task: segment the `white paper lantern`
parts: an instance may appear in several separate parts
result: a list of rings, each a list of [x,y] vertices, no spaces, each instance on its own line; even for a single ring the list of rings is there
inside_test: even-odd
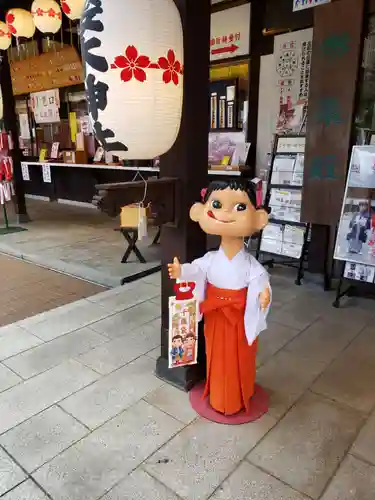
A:
[[[5,21],[11,34],[16,37],[32,38],[35,32],[35,25],[31,13],[23,9],[14,8],[8,11],[6,15]]]
[[[85,0],[61,0],[61,6],[62,10],[66,15],[69,19],[74,20],[80,19],[83,13],[84,9]]]
[[[34,0],[31,8],[31,12],[33,17],[36,28],[43,33],[49,33],[54,34],[58,32],[61,27],[62,21],[62,15],[60,7],[55,0]]]
[[[90,113],[96,137],[106,150],[123,159],[152,159],[168,151],[175,142],[180,128],[183,94],[183,34],[180,16],[173,0],[157,0],[157,9],[154,0],[86,0],[85,8],[81,22],[82,52],[85,63],[85,80]]]
[[[6,50],[10,47],[11,43],[11,34],[8,27],[5,22],[0,21],[0,50]]]

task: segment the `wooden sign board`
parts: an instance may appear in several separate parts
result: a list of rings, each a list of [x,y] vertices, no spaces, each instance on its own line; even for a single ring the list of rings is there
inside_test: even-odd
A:
[[[67,47],[55,52],[50,52],[29,58],[25,60],[13,62],[11,64],[11,75],[14,95],[19,95],[76,85],[84,83],[83,67],[79,56],[73,47]]]
[[[314,30],[312,64],[311,72],[306,147],[301,221],[320,225],[335,226],[340,218],[342,202],[344,194],[349,155],[355,100],[360,62],[364,8],[365,0],[339,0],[317,8],[314,13]]]

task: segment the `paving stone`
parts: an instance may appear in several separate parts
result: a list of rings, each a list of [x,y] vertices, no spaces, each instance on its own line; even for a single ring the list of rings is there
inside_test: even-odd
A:
[[[0,360],[3,360],[24,351],[43,343],[40,339],[28,332],[17,326],[11,325],[0,328]]]
[[[26,471],[31,472],[53,458],[67,448],[72,444],[88,434],[89,430],[59,408],[54,406],[35,416],[0,436],[0,443],[18,462]]]
[[[26,476],[20,467],[10,458],[6,452],[0,449],[0,496],[26,479]]]
[[[160,341],[160,330],[156,329],[154,325],[150,323],[134,330],[127,335],[108,342],[96,348],[77,358],[80,361],[85,365],[102,374],[108,374],[121,367],[159,345]]]
[[[79,355],[107,341],[107,339],[94,331],[87,327],[81,329],[46,343],[6,360],[4,364],[20,375],[25,379],[32,377],[55,366],[68,359]]]
[[[146,355],[156,361],[160,356],[161,354],[161,346],[159,345],[154,349],[146,353]]]
[[[0,392],[4,391],[10,388],[19,383],[22,379],[10,370],[5,366],[0,363]]]
[[[149,358],[144,356],[138,359],[71,396],[61,403],[62,408],[92,429],[97,427],[124,410],[139,400],[150,392],[161,386],[164,383],[154,375],[154,364]]]
[[[44,494],[42,490],[38,488],[34,482],[30,480],[23,483],[10,491],[9,493],[5,494],[6,495],[0,498],[3,500],[48,500],[48,497]]]
[[[273,322],[302,331],[316,321],[320,317],[320,313],[316,311],[312,310],[307,306],[303,307],[299,306],[294,301],[279,309],[273,312],[271,307],[270,320]]]
[[[263,440],[248,456],[250,462],[290,485],[295,489],[306,494],[315,499],[319,498],[329,480],[352,443],[363,423],[363,418],[360,413],[309,392]]]
[[[296,355],[322,362],[328,364],[334,360],[361,330],[361,326],[347,325],[340,325],[333,323],[328,320],[319,320],[309,327],[290,343],[286,346],[285,350]]]
[[[352,448],[352,452],[355,456],[373,464],[375,467],[375,445],[374,447],[375,439],[375,414],[374,412],[361,431],[359,435]]]
[[[188,424],[194,420],[198,416],[191,406],[188,393],[176,388],[169,384],[166,384],[150,393],[144,398],[147,402],[153,405],[172,416],[183,423]]]
[[[348,455],[341,465],[337,473],[328,487],[321,500],[374,500],[375,484],[375,467],[365,463],[349,455]]]
[[[116,487],[104,496],[102,500],[179,500],[177,496],[163,485],[158,482],[141,469],[135,471]]]
[[[222,484],[211,498],[211,500],[308,500],[307,497],[289,487],[273,477],[263,472],[247,462],[243,462],[227,480]]]
[[[56,317],[53,317],[38,323],[25,326],[30,333],[45,341],[49,341],[66,334],[75,331],[107,317],[111,315],[112,311],[107,309],[96,303],[95,304],[85,300],[85,303],[78,307],[71,310],[66,310]]]
[[[286,412],[309,387],[313,382],[323,371],[326,367],[325,363],[293,354],[283,350],[275,355],[257,370],[257,382],[267,390],[270,394],[270,403],[269,414],[279,420]]]
[[[93,382],[98,378],[98,374],[87,368],[75,361],[70,360],[50,370],[4,392],[0,394],[0,434],[5,432],[33,416]]]
[[[231,473],[244,457],[276,423],[273,418],[266,415],[259,420],[250,424],[237,426],[224,426],[199,419],[187,427],[145,462],[144,467],[150,474],[168,487],[182,498],[188,500],[207,499],[227,476]]]
[[[181,424],[169,416],[143,401],[141,401],[131,408],[92,433],[81,441],[67,450],[37,471],[34,476],[38,483],[42,485],[54,500],[96,500],[100,498],[125,477],[151,454],[181,429]]]
[[[368,414],[375,407],[375,394],[373,381],[375,380],[375,328],[366,328],[334,362],[329,367],[316,382],[313,386],[313,391],[350,406],[353,408]]]
[[[127,334],[131,331],[151,321],[156,318],[160,317],[160,307],[152,302],[148,301],[119,313],[118,313],[92,325],[91,326],[94,330],[108,337],[113,339]]]
[[[117,294],[113,296],[104,297],[100,300],[96,301],[97,304],[113,313],[123,311],[130,308],[147,301],[158,296],[160,292],[155,286],[144,283],[143,284],[137,283],[137,286],[131,289],[124,289],[122,293]]]
[[[268,324],[268,329],[259,336],[259,341],[257,357],[258,365],[263,364],[278,351],[294,338],[299,335],[300,331],[295,329],[278,324],[271,321]]]

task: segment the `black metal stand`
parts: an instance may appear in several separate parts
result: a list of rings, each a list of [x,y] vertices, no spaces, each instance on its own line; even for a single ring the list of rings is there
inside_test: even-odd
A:
[[[310,225],[303,223],[284,220],[274,219],[270,218],[270,223],[282,225],[287,225],[304,228],[304,240],[301,252],[301,255],[299,259],[294,259],[294,258],[275,254],[275,257],[272,257],[262,262],[262,265],[272,268],[277,264],[293,267],[297,269],[297,277],[295,281],[296,285],[301,286],[304,278],[305,264],[308,254]],[[294,153],[289,152],[289,153],[278,152],[278,145],[279,139],[286,136],[275,135],[275,138],[272,152],[271,161],[267,182],[267,188],[265,198],[265,208],[269,209],[272,188],[280,189],[297,190],[302,189],[302,186],[294,185],[282,185],[272,183],[272,179],[274,168],[274,164],[276,156],[293,156]],[[263,232],[260,232],[256,253],[257,260],[260,260],[262,236],[263,238]],[[291,138],[296,137],[301,138],[301,135],[287,136]],[[263,252],[269,255],[273,255],[268,252]],[[280,258],[277,259],[276,255]]]

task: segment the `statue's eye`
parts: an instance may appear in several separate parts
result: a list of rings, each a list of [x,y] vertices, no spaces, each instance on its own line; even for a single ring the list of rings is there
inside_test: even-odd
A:
[[[234,207],[236,211],[241,212],[246,210],[247,208],[246,204],[242,203],[237,204],[235,207]]]
[[[221,209],[222,207],[222,203],[218,200],[213,200],[211,204],[212,208],[217,209]]]

